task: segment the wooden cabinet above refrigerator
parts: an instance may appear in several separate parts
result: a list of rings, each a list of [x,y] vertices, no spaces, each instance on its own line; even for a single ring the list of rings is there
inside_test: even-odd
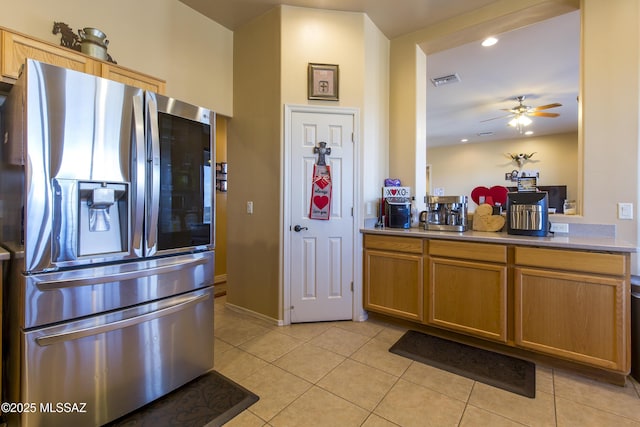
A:
[[[86,55],[80,52],[44,41],[0,27],[1,42],[0,47],[0,72],[2,76],[2,83],[12,85],[18,77],[20,69],[26,58],[28,58],[105,78],[161,94],[165,93],[166,81],[133,70]]]

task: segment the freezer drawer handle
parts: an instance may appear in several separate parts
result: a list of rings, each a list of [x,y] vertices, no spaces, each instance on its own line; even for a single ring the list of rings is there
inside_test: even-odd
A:
[[[109,332],[156,319],[183,310],[211,297],[211,293],[209,292],[198,296],[195,296],[171,306],[167,307],[148,313],[99,326],[75,330],[73,331],[39,337],[35,339],[36,343],[42,347],[48,346],[67,341],[69,341]]]
[[[186,267],[195,266],[208,263],[207,257],[203,257],[183,262],[141,270],[112,274],[94,277],[73,278],[57,280],[45,280],[36,282],[39,289],[44,291],[72,287],[84,286],[139,278],[149,276],[150,274],[164,274],[182,269]]]

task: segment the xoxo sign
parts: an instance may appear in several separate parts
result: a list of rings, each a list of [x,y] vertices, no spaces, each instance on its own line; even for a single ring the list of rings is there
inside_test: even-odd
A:
[[[383,187],[383,199],[385,199],[391,197],[409,197],[411,196],[410,191],[410,187]]]

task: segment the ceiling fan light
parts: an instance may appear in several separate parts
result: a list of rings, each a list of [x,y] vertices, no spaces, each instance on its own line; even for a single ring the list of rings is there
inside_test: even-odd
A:
[[[528,116],[524,115],[520,115],[515,117],[508,123],[508,125],[514,127],[522,127],[530,125],[532,121]]]

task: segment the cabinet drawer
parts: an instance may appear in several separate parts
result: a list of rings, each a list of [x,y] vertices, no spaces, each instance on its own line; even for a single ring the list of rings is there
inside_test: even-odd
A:
[[[429,255],[436,256],[482,261],[502,263],[507,263],[507,247],[502,245],[479,243],[439,240],[431,240],[429,243]]]
[[[390,251],[414,253],[423,254],[423,238],[389,236],[365,234],[364,237],[364,247],[368,249],[378,249]]]
[[[591,273],[620,276],[625,275],[628,268],[628,255],[568,250],[563,250],[539,248],[527,247],[515,247],[515,264],[522,266],[526,266]]]

